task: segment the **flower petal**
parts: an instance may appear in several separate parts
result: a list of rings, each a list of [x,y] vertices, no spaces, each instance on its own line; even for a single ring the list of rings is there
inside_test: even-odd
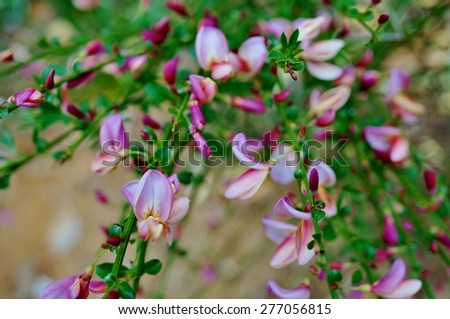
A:
[[[311,111],[318,116],[320,116],[328,110],[331,109],[337,110],[344,106],[350,97],[351,91],[350,87],[343,85],[342,86],[336,87],[325,92],[321,96],[316,104],[311,104],[310,107]]]
[[[133,206],[137,217],[149,215],[158,216],[161,220],[166,221],[170,214],[172,208],[173,198],[173,192],[172,187],[167,177],[158,171],[154,170],[149,170],[142,176],[136,189],[134,199],[135,201]]]
[[[389,155],[390,158],[393,163],[397,163],[405,161],[408,158],[409,154],[409,144],[407,140],[400,136],[393,138],[393,139],[391,143]]]
[[[297,257],[295,242],[295,233],[293,233],[286,237],[280,244],[277,248],[272,257],[270,263],[271,266],[275,268],[280,268],[284,267],[288,265],[298,258]]]
[[[308,61],[306,63],[309,73],[318,79],[325,80],[334,80],[341,76],[342,72],[341,68],[335,65],[329,63],[321,62],[316,62]]]
[[[138,232],[142,240],[146,241],[146,240],[150,239],[152,243],[155,243],[160,237],[163,232],[164,228],[164,225],[162,224],[154,218],[153,217],[149,217],[148,219],[137,221]]]
[[[267,284],[266,288],[269,295],[270,295],[277,298],[284,299],[308,299],[310,296],[310,290],[309,286],[303,284],[293,289],[286,289],[279,286],[278,283],[273,280],[270,280]]]
[[[372,291],[379,295],[385,295],[393,291],[398,287],[405,277],[406,273],[406,265],[402,259],[396,259],[388,273],[372,286]]]
[[[296,154],[293,150],[292,147],[284,144],[279,144],[274,150],[271,155],[271,158],[276,162],[275,166],[271,168],[270,175],[272,179],[277,183],[281,185],[285,185],[290,183],[295,180],[294,173],[298,168],[298,159]]]
[[[266,236],[274,242],[279,244],[290,234],[296,231],[296,226],[286,223],[281,221],[275,220],[271,217],[267,215],[265,215],[262,220],[263,225]]]
[[[96,173],[100,175],[104,175],[112,170],[118,166],[122,158],[118,152],[115,157],[113,154],[115,152],[111,152],[110,155],[103,153],[100,154],[92,161],[91,166],[91,170]]]
[[[172,208],[169,218],[167,220],[168,223],[177,223],[183,219],[187,213],[189,209],[190,200],[186,197],[181,197],[174,200]]]
[[[312,220],[302,220],[299,225],[295,234],[296,236],[295,241],[296,245],[296,249],[299,265],[305,265],[314,257],[315,253],[314,249],[308,249],[307,244],[313,240],[312,236],[314,232]]]
[[[392,137],[401,135],[401,131],[398,127],[384,126],[376,127],[372,126],[364,127],[363,134],[367,142],[372,148],[372,149],[376,150],[380,152],[388,152],[390,148],[390,145]]]
[[[253,196],[259,189],[268,175],[269,171],[268,169],[264,170],[250,169],[237,178],[237,179],[230,184],[225,193],[225,197],[229,199],[237,198],[242,200],[247,199]]]
[[[197,60],[200,66],[205,70],[210,70],[210,68],[214,62],[219,62],[226,61],[228,52],[229,51],[227,42],[225,37],[221,30],[216,28],[207,26],[202,26],[198,32],[196,37],[195,46]]]
[[[251,37],[242,43],[238,51],[239,56],[245,61],[248,69],[248,76],[252,77],[260,70],[264,63],[267,57],[268,53],[264,38],[260,36],[255,37]]]
[[[131,205],[133,205],[135,200],[134,198],[136,193],[137,187],[139,183],[139,180],[135,180],[127,183],[123,186],[121,190]],[[143,216],[139,217],[142,218],[143,218]]]
[[[336,39],[330,40],[321,41],[314,43],[310,45],[303,51],[301,55],[304,59],[312,61],[321,62],[326,61],[336,56],[337,53],[344,47],[345,43],[343,40]]]
[[[397,68],[393,68],[391,71],[390,78],[388,85],[388,90],[386,94],[386,100],[389,101],[398,93],[406,89],[410,82],[410,75],[405,71],[401,69]]]
[[[292,217],[304,220],[308,220],[311,219],[311,214],[303,212],[301,212],[292,207],[290,203],[289,198],[285,196],[278,201],[274,207],[273,214],[273,215],[278,218],[292,218]]]
[[[103,293],[105,292],[107,287],[105,283],[106,282],[100,281],[90,281],[89,286],[89,290],[94,293],[99,293],[97,294]]]
[[[117,149],[128,149],[128,140],[126,134],[125,136],[125,131],[123,123],[122,115],[117,113],[110,116],[105,119],[102,123],[100,130],[99,141],[102,149],[109,146],[113,146]]]
[[[402,282],[393,290],[386,294],[383,294],[383,297],[388,298],[410,298],[420,290],[422,286],[422,282],[420,280],[416,279],[410,279]]]
[[[67,277],[53,282],[46,286],[41,293],[40,296],[41,299],[74,299],[78,296],[80,288],[78,283],[76,286],[76,284],[79,278],[79,275],[72,275],[74,276]]]
[[[309,168],[307,172],[307,176],[309,180],[312,168],[316,168],[319,178],[319,184],[326,187],[330,187],[335,185],[336,181],[336,175],[333,169],[323,161],[319,160],[320,161],[314,161]]]
[[[240,163],[253,169],[258,169],[267,170],[268,166],[264,163],[255,159],[255,157],[250,154],[250,151],[253,151],[255,148],[253,140],[248,140],[243,133],[239,133],[234,136],[232,143],[232,149],[233,153],[239,161]]]

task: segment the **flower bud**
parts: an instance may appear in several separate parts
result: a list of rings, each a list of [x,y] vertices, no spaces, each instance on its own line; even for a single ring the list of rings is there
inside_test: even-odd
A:
[[[251,113],[258,114],[266,112],[266,107],[262,101],[260,99],[244,97],[232,97],[231,100],[231,105],[236,108]]]
[[[177,68],[179,61],[179,57],[175,57],[166,62],[163,68],[163,76],[166,82],[170,85],[174,85],[176,81],[176,76]]]
[[[366,50],[361,58],[357,64],[358,68],[359,67],[365,68],[372,63],[373,57],[373,51],[371,50]]]
[[[381,25],[385,24],[389,19],[390,17],[391,16],[387,13],[382,13],[378,18],[378,24]]]
[[[74,105],[70,104],[69,104],[65,107],[67,112],[67,113],[79,119],[83,120],[85,119],[85,115],[79,108]]]
[[[374,86],[378,83],[379,77],[379,73],[376,71],[371,70],[363,73],[361,77],[361,81],[360,85],[362,90],[366,90]]]
[[[32,108],[36,107],[41,103],[42,103],[45,97],[40,91],[36,90],[33,88],[28,88],[21,91],[17,92],[12,96],[8,98],[8,102],[15,105],[24,107],[28,107]]]
[[[387,215],[384,217],[383,226],[384,224],[383,241],[390,246],[394,246],[398,244],[398,232],[393,218],[391,215]]]
[[[334,109],[330,108],[318,118],[316,119],[315,124],[316,126],[321,127],[325,127],[333,123],[335,118],[336,112]]]
[[[169,19],[166,17],[164,17],[154,25],[154,27],[150,29],[146,29],[141,32],[142,38],[147,41],[151,42],[153,45],[157,46],[162,44],[166,39],[169,32],[171,28]]]
[[[281,103],[286,101],[289,97],[291,93],[291,90],[288,88],[277,93],[273,94],[273,98],[276,103]]]
[[[216,83],[210,78],[206,78],[202,76],[196,75],[189,75],[189,81],[191,84],[193,97],[201,104],[205,104],[209,103],[213,100],[218,89]]]
[[[98,40],[91,40],[86,46],[84,50],[85,54],[89,56],[90,55],[92,55],[105,52],[105,48],[102,42]]]
[[[199,105],[198,101],[194,99],[193,98],[190,102],[190,110],[192,123],[196,130],[200,131],[201,130],[202,130],[206,122],[203,114]]]
[[[95,196],[98,201],[103,204],[107,204],[108,202],[108,198],[106,196],[101,190],[97,189],[96,191],[95,189]]]
[[[144,115],[142,121],[142,123],[146,126],[150,127],[154,129],[160,129],[161,127],[161,125],[148,115]]]
[[[54,87],[54,79],[55,71],[56,70],[52,69],[51,70],[47,76],[46,80],[45,81],[45,86],[44,84],[45,89],[50,90],[52,90]]]
[[[426,185],[428,191],[432,194],[436,192],[437,179],[436,172],[430,169],[428,169],[424,171],[424,178]]]
[[[438,252],[439,248],[438,243],[434,240],[432,241],[431,242],[429,248],[430,252],[433,252],[431,253],[436,254]]]
[[[149,133],[145,130],[141,130],[140,132],[140,136],[145,140],[152,140],[152,138]]]
[[[112,237],[108,237],[106,243],[107,241],[107,244],[111,246],[116,247],[120,245],[122,241],[122,238],[118,236],[110,236]]]
[[[319,177],[318,172],[316,168],[312,168],[311,171],[309,179],[309,187],[312,194],[314,197],[317,193],[319,184]]]
[[[166,7],[169,9],[182,16],[187,17],[189,16],[189,13],[187,11],[186,7],[182,4],[178,2],[170,0],[168,2],[167,0]]]
[[[202,155],[206,158],[207,158],[211,157],[212,153],[210,148],[203,136],[197,131],[192,127],[191,126],[191,131],[192,137],[194,141],[195,148],[200,151]]]
[[[0,62],[10,62],[14,60],[14,59],[13,55],[12,50],[8,49],[7,50],[1,51],[0,52]]]

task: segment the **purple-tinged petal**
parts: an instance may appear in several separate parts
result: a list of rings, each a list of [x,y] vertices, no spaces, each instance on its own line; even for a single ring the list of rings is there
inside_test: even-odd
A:
[[[397,68],[393,68],[391,71],[390,78],[388,85],[388,90],[386,94],[386,100],[389,101],[398,93],[406,89],[408,86],[410,82],[410,75],[405,71],[401,69]]]
[[[178,193],[178,192],[180,189],[180,182],[178,178],[177,174],[172,174],[172,175],[168,177],[168,179],[172,186],[174,194]]]
[[[100,175],[104,175],[112,170],[117,167],[118,164],[120,163],[121,157],[119,153],[118,152],[116,157],[112,153],[110,154],[101,153],[92,161],[91,166],[91,170],[97,174]]]
[[[195,47],[197,60],[199,64],[204,70],[208,70],[212,67],[213,63],[219,63],[227,60],[228,49],[228,45],[225,37],[221,30],[213,27],[205,26],[200,28],[197,34],[195,42]]]
[[[334,109],[336,111],[346,104],[349,98],[351,93],[350,87],[346,86],[340,86],[329,90],[320,95],[317,101],[317,97],[313,97],[316,103],[310,103],[310,109],[316,116],[320,116],[330,109]]]
[[[326,61],[332,58],[344,47],[345,43],[343,40],[339,40],[330,40],[320,41],[310,45],[303,51],[301,55],[304,59],[317,62],[321,62]]]
[[[90,281],[89,286],[89,290],[94,293],[100,294],[105,292],[107,287],[105,283],[106,282],[100,281]]]
[[[80,287],[78,283],[79,275],[72,275],[74,276],[67,277],[53,282],[46,286],[41,293],[40,296],[41,299],[75,299],[79,295]]]
[[[206,158],[210,158],[212,154],[211,150],[207,142],[203,136],[196,130],[191,133],[192,135],[192,140],[193,138],[195,148]]]
[[[267,109],[263,102],[259,99],[255,98],[241,97],[232,97],[231,100],[231,105],[236,108],[247,112],[256,114],[265,113]]]
[[[409,154],[409,144],[407,140],[400,136],[396,137],[394,137],[391,142],[389,154],[390,160],[394,163],[400,163],[404,161],[408,158]]]
[[[133,206],[135,211],[136,217],[141,218],[148,215],[157,216],[163,221],[167,220],[171,212],[173,200],[173,192],[172,187],[167,177],[158,171],[154,170],[149,170],[141,178],[135,192],[134,198],[135,202]]]
[[[292,147],[284,144],[279,144],[273,151],[271,155],[272,160],[277,163],[271,168],[270,173],[271,178],[277,183],[281,185],[285,185],[290,183],[295,180],[294,173],[298,168],[298,159],[296,154],[293,150]]]
[[[238,51],[238,56],[245,61],[247,68],[248,76],[253,77],[260,70],[264,63],[268,55],[267,47],[266,47],[264,38],[260,36],[252,37],[243,42]]]
[[[420,280],[416,279],[410,279],[402,282],[393,290],[387,293],[382,295],[383,297],[388,298],[398,299],[403,298],[410,298],[420,290],[422,286],[422,282]]]
[[[108,116],[102,123],[100,130],[99,141],[102,148],[106,146],[113,146],[118,149],[128,149],[128,140],[125,131],[123,123],[122,115],[118,113]]]
[[[306,61],[307,68],[309,73],[318,79],[323,80],[329,81],[334,80],[341,76],[343,72],[341,68],[335,65],[329,63],[321,62],[316,62],[308,61],[307,63]]]
[[[320,33],[322,26],[326,20],[324,16],[318,16],[318,17],[311,19],[299,19],[295,20],[292,24],[293,29],[299,29],[299,36],[298,40],[300,41],[311,40],[317,37]]]
[[[175,84],[176,80],[176,76],[177,68],[179,61],[179,57],[175,57],[166,62],[163,68],[163,76],[166,82],[170,85],[171,85]]]
[[[376,150],[380,152],[389,152],[391,145],[391,140],[394,136],[398,136],[401,134],[401,130],[397,127],[385,126],[377,127],[369,126],[363,129],[363,133],[365,138],[367,142],[372,148],[372,149]]]
[[[252,140],[248,140],[243,133],[239,133],[234,136],[232,143],[232,150],[234,154],[241,164],[252,168],[253,169],[258,169],[267,170],[268,168],[267,164],[256,160],[255,157],[249,153],[254,150],[253,143],[252,145]]]
[[[308,285],[302,284],[297,287],[293,289],[286,289],[279,286],[278,283],[273,280],[270,280],[267,284],[266,289],[269,295],[270,295],[277,298],[284,299],[308,299],[310,296],[310,289]]]
[[[303,220],[307,220],[311,219],[311,214],[299,211],[294,208],[290,203],[289,198],[286,196],[282,198],[275,204],[273,211],[273,215],[278,218],[293,218],[291,217],[297,218]]]
[[[244,173],[229,185],[225,193],[225,197],[229,199],[247,199],[253,196],[259,189],[268,175],[269,170],[264,170],[250,169]]]
[[[281,221],[275,220],[271,217],[267,215],[265,215],[262,220],[263,225],[264,227],[264,231],[267,237],[275,243],[279,244],[290,234],[296,231],[297,227],[295,226]]]
[[[334,83],[334,86],[338,86],[343,85],[350,86],[350,87],[354,85],[356,78],[356,70],[354,66],[352,65],[347,65],[342,69],[342,73],[341,76],[336,79]]]
[[[393,291],[397,288],[404,279],[406,274],[406,265],[402,259],[396,259],[388,273],[372,286],[372,291],[379,295],[385,295]]]
[[[171,212],[169,217],[167,220],[168,223],[177,223],[183,219],[187,213],[189,209],[189,205],[190,201],[189,198],[185,197],[181,197],[174,200]]]
[[[307,175],[307,176],[309,180],[312,168],[316,168],[318,174],[319,180],[320,185],[327,187],[330,187],[335,185],[336,181],[336,175],[333,169],[328,165],[324,162],[319,160],[320,161],[314,161],[309,169],[308,168]]]
[[[282,34],[283,33],[284,33],[288,36],[291,32],[292,31],[292,27],[290,21],[286,19],[282,18],[275,18],[265,22],[260,22],[259,27],[264,34],[269,34],[273,35],[278,38],[280,38]]]
[[[192,93],[195,99],[201,104],[205,104],[209,103],[213,100],[218,89],[216,83],[210,78],[206,78],[202,76],[196,75],[189,75],[189,81],[191,84],[192,89]]]
[[[121,190],[123,194],[124,194],[128,201],[131,205],[134,205],[135,200],[135,196],[136,192],[139,182],[139,180],[135,180],[129,182],[124,185],[123,186]],[[143,217],[144,216],[140,216],[141,220]]]
[[[154,243],[160,238],[162,233],[164,229],[164,225],[159,222],[159,221],[152,217],[150,217],[144,220],[138,220],[137,224],[138,230],[138,232],[140,236],[143,241],[149,240],[153,243]]]
[[[314,249],[308,249],[307,244],[313,240],[312,236],[314,232],[312,220],[301,220],[295,234],[295,247],[299,264],[300,265],[305,265],[314,257],[315,253]]]
[[[316,126],[321,127],[325,127],[330,125],[334,122],[336,114],[336,111],[332,108],[330,108],[321,115],[321,116],[316,119],[315,124]]]
[[[233,67],[230,63],[226,62],[222,62],[220,63],[214,63],[211,68],[211,77],[214,79],[223,81],[227,81],[230,76],[232,75],[233,71]]]
[[[189,103],[189,105],[191,116],[192,125],[196,128],[195,129],[199,131],[202,130],[206,123],[205,118],[202,112],[198,102],[196,99],[191,99]]]
[[[282,268],[288,265],[297,259],[297,255],[295,241],[295,233],[293,233],[286,237],[280,244],[277,248],[272,257],[270,263],[271,266],[275,268]]]
[[[398,239],[399,235],[393,217],[390,215],[386,215],[384,216],[383,225],[384,230],[383,233],[383,238],[384,242],[391,246],[394,246],[398,244]]]

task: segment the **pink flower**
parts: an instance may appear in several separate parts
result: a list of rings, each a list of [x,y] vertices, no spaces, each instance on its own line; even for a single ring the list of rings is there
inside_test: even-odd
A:
[[[393,217],[390,215],[386,215],[384,216],[383,225],[384,230],[383,235],[383,241],[387,244],[391,246],[394,246],[398,244],[398,239],[399,235]]]
[[[46,286],[41,293],[40,296],[41,299],[85,299],[89,296],[89,292],[98,293],[104,293],[106,290],[106,284],[102,281],[91,281],[93,269],[92,270],[88,269],[87,271],[80,275],[76,275],[64,278],[53,282]]]
[[[195,46],[197,60],[201,68],[207,71],[211,71],[211,75],[213,79],[222,80],[227,80],[233,71],[232,65],[228,61],[228,55],[229,51],[227,41],[222,31],[214,27],[204,26],[199,29],[196,37]]]
[[[322,93],[320,90],[316,89],[313,90],[310,96],[309,102],[310,106],[310,109],[318,118],[331,108],[336,111],[343,107],[350,97],[351,91],[350,87],[345,85],[341,85]]]
[[[282,18],[275,18],[268,21],[260,22],[259,24],[259,28],[263,34],[269,34],[273,35],[278,38],[280,38],[283,32],[284,33],[285,33],[287,37],[292,31],[292,26],[290,21],[286,19]]]
[[[427,189],[431,194],[435,193],[437,188],[437,175],[435,171],[430,169],[426,169],[423,174]]]
[[[51,69],[46,78],[44,86],[46,90],[52,90],[54,87],[54,81],[55,69]]]
[[[202,280],[207,283],[211,283],[215,281],[217,278],[217,273],[214,267],[211,263],[202,263],[200,268],[200,272]]]
[[[207,142],[203,136],[201,134],[195,127],[191,127],[190,129],[195,148],[207,159],[211,157],[212,153],[212,152]]]
[[[299,31],[299,36],[298,40],[306,42],[311,40],[317,37],[320,33],[323,27],[326,27],[329,22],[326,16],[322,15],[313,18],[308,19],[300,18],[296,20],[292,23],[293,30],[298,29]]]
[[[129,71],[132,73],[136,76],[141,72],[145,65],[147,61],[147,56],[145,55],[137,55],[135,56],[131,56],[126,59],[124,65],[119,69],[123,72],[125,71]]]
[[[267,284],[266,289],[269,295],[276,298],[285,299],[308,299],[310,296],[310,289],[309,285],[303,284],[300,285],[295,288],[291,289],[287,289],[280,287],[276,281],[270,280]]]
[[[242,200],[247,199],[253,196],[259,189],[262,185],[269,173],[268,169],[261,170],[259,169],[250,169],[237,178],[237,179],[230,184],[225,192],[225,197],[229,199],[238,199]]]
[[[342,73],[334,82],[334,85],[337,86],[345,85],[351,87],[355,83],[356,77],[356,70],[354,66],[352,65],[348,65],[343,68]]]
[[[271,160],[275,162],[275,163],[270,170],[270,176],[272,180],[281,185],[287,185],[295,180],[294,174],[298,167],[298,156],[290,145],[282,144],[278,144],[273,150],[271,154]]]
[[[388,84],[388,90],[386,94],[386,100],[392,108],[393,114],[401,119],[406,123],[410,124],[414,124],[417,120],[418,116],[425,112],[425,107],[420,103],[412,99],[402,92],[406,89],[410,82],[410,77],[408,73],[400,69],[395,68],[391,70],[391,75],[390,80]]]
[[[401,259],[396,259],[393,264],[389,272],[383,277],[378,281],[372,285],[371,290],[374,293],[385,298],[410,298],[415,294],[421,289],[422,285],[421,281],[417,279],[409,279],[405,280],[406,272],[406,267],[405,262]]]
[[[317,161],[307,170],[307,176],[310,180],[312,170],[316,168],[317,174],[318,172],[319,185],[315,199],[324,201],[325,207],[323,210],[326,214],[327,217],[331,217],[337,214],[337,206],[335,201],[333,197],[326,189],[326,187],[331,187],[335,185],[336,181],[336,177],[335,173],[331,167],[321,161]]]
[[[122,191],[132,206],[137,220],[138,233],[143,240],[151,240],[154,244],[163,234],[170,246],[172,242],[173,234],[171,224],[179,222],[187,214],[189,207],[189,199],[186,197],[174,198],[174,188],[168,178],[158,171],[154,170],[149,170],[138,180],[129,182],[122,187]]]
[[[99,6],[100,2],[99,0],[72,0],[72,3],[77,9],[85,11],[94,9]]]
[[[234,69],[234,73],[238,73],[242,72],[246,74],[250,78],[256,75],[259,71],[263,65],[268,55],[268,53],[264,38],[260,36],[255,37],[251,37],[243,42],[241,46],[239,47],[237,57],[241,63],[239,63],[237,69]]]
[[[361,81],[360,86],[361,84],[361,89],[365,90],[369,89],[377,84],[380,76],[378,71],[371,70],[367,70],[369,71],[364,72],[361,77]]]
[[[182,4],[178,2],[170,0],[168,0],[166,3],[166,7],[171,10],[177,13],[182,16],[186,17],[190,15],[189,14],[187,11],[186,7]]]
[[[189,106],[191,115],[192,124],[195,128],[198,131],[202,130],[204,126],[206,123],[205,119],[198,102],[194,99],[193,99],[189,102]]]
[[[121,114],[113,114],[104,120],[100,128],[99,141],[101,149],[101,153],[94,160],[91,165],[91,169],[98,174],[103,175],[117,166],[125,155],[125,151],[129,149],[129,142],[125,131]]]
[[[14,58],[13,53],[11,49],[5,49],[7,50],[0,51],[0,62],[10,62],[14,60]]]
[[[287,88],[277,93],[273,94],[273,98],[276,103],[281,103],[287,101],[291,93],[291,89]]]
[[[387,126],[375,127],[369,126],[363,129],[363,134],[367,142],[372,148],[380,159],[387,163],[393,163],[397,165],[401,165],[405,162],[409,155],[409,143],[401,134],[401,130],[395,127]]]
[[[179,57],[175,57],[166,62],[163,68],[163,76],[166,82],[170,85],[174,85],[176,81],[176,76],[177,68],[179,61]]]
[[[231,105],[236,108],[251,113],[258,114],[265,113],[267,109],[263,102],[259,98],[239,97],[231,97]]]
[[[146,29],[141,32],[142,38],[147,41],[151,42],[153,45],[158,46],[165,42],[166,39],[171,28],[169,18],[165,17],[160,20],[150,29]]]
[[[343,40],[334,39],[336,40],[327,40],[319,41],[310,45],[306,46],[300,56],[306,61],[306,65],[308,70],[310,74],[319,79],[324,80],[334,80],[341,76],[343,72],[341,68],[332,64],[324,62],[335,57],[340,50],[344,47],[345,43]]]
[[[210,103],[214,98],[218,90],[217,85],[211,78],[198,75],[189,75],[189,82],[191,83],[193,99],[194,97],[201,105]]]
[[[14,104],[18,106],[27,107],[33,108],[38,106],[44,101],[45,95],[43,94],[39,91],[33,88],[28,88],[23,90],[16,93],[10,97],[8,98],[8,102],[12,104]]]

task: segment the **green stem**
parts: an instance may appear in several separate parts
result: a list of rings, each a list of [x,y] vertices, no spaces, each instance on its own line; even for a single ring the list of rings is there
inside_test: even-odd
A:
[[[148,243],[148,239],[147,241],[143,241],[143,240],[139,238],[138,241],[136,259],[136,265],[135,272],[136,276],[133,282],[133,285],[134,297],[136,297],[139,286],[141,276],[142,276],[143,271],[143,267],[145,263],[145,259]]]
[[[115,277],[119,276],[120,269],[123,263],[124,258],[129,242],[133,228],[136,222],[136,218],[134,214],[133,210],[131,210],[126,223],[122,236],[122,242],[119,247],[117,255],[111,272]]]

